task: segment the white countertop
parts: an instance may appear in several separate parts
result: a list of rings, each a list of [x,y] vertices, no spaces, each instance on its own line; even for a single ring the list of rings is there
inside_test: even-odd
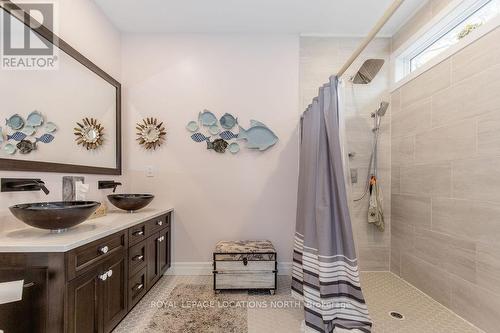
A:
[[[124,211],[111,210],[106,216],[86,221],[75,227],[68,229],[66,232],[58,234],[28,226],[7,213],[0,216],[0,252],[65,252],[104,237],[164,214],[174,210],[173,208],[165,209],[160,209],[146,208],[134,213],[128,213]]]

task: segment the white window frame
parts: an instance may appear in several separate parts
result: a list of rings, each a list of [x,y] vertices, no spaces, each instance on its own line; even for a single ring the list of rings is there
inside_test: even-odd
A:
[[[478,28],[472,33],[448,48],[415,70],[411,72],[411,60],[430,46],[488,2],[488,0],[456,0],[451,2],[448,6],[432,19],[391,55],[392,72],[391,91],[393,91],[412,80],[483,36],[500,26],[500,15]]]

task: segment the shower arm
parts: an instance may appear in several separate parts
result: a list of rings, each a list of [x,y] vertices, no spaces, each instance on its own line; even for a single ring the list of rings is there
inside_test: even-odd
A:
[[[368,45],[375,37],[382,28],[402,4],[405,0],[395,0],[390,7],[386,10],[384,14],[378,21],[360,45],[337,73],[337,77],[341,77],[359,56]]]

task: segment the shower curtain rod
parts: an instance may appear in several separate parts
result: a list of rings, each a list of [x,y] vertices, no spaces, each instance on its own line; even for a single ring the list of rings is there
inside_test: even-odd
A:
[[[395,0],[390,7],[386,10],[384,14],[379,20],[366,37],[361,44],[355,51],[339,71],[338,70],[337,76],[340,78],[354,62],[367,46],[375,37],[382,28],[402,4],[405,0]]]

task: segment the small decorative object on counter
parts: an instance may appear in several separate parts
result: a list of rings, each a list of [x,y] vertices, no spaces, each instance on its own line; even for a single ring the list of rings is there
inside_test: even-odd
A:
[[[143,145],[147,150],[151,149],[155,150],[157,147],[161,146],[165,139],[166,132],[162,122],[158,123],[157,118],[149,118],[143,119],[143,123],[137,123],[136,129],[138,130],[137,134],[138,136],[137,141],[138,139],[140,145]]]
[[[97,210],[89,217],[89,220],[101,217],[106,216],[108,211],[108,207],[106,203],[105,202],[101,202],[101,204]]]
[[[92,150],[96,149],[102,145],[104,140],[104,128],[96,119],[92,118],[84,118],[81,124],[77,122],[78,127],[74,128],[75,132],[74,133],[77,137],[75,140],[78,145],[82,145],[84,147],[88,150]]]
[[[217,243],[213,254],[214,280],[214,290],[216,293],[222,290],[269,290],[271,294],[274,294],[277,288],[277,253],[271,241],[261,240],[255,241],[221,241]]]

